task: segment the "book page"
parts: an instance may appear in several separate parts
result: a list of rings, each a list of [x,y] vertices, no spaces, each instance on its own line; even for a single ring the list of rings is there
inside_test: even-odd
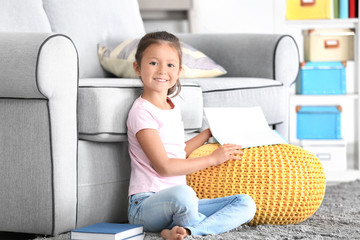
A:
[[[267,145],[287,143],[283,137],[269,127],[265,117],[260,107],[248,107],[246,108],[204,108],[205,114],[210,128],[214,138],[221,144],[232,143],[240,145],[244,148]]]

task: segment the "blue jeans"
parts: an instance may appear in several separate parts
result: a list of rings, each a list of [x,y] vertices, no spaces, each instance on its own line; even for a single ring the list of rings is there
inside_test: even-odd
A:
[[[144,230],[151,232],[159,232],[164,229],[170,229],[174,226],[180,226],[189,229],[192,235],[196,235],[219,234],[235,228],[243,224],[251,221],[255,214],[256,210],[256,204],[250,196],[241,194],[227,197],[211,199],[198,199],[193,189],[186,185],[180,185],[172,188],[165,189],[156,193],[152,192],[142,193],[132,195],[129,199],[128,217],[130,223],[144,225]]]

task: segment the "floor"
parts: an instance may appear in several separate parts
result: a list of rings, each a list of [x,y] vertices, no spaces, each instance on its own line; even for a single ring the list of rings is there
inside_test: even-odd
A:
[[[32,240],[37,238],[38,237],[42,238],[43,236],[32,234],[20,233],[4,232],[0,232],[0,240]],[[331,186],[339,184],[339,182],[326,182],[327,186]]]

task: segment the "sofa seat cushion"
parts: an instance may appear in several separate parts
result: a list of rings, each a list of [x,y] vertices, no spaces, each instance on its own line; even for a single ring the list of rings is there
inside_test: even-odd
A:
[[[104,142],[118,142],[127,140],[127,131],[126,124],[128,113],[135,99],[139,97],[142,91],[142,83],[139,79],[101,78],[85,78],[79,80],[79,97],[78,110],[79,138],[85,140]],[[180,106],[184,123],[186,133],[190,133],[196,131],[201,128],[203,111],[202,94],[202,90],[197,84],[189,82],[182,83],[182,89],[180,94],[174,98],[174,102]]]
[[[279,104],[283,99],[286,99],[286,93],[288,96],[288,87],[285,88],[281,82],[275,80],[262,78],[247,78],[225,77],[219,78],[205,79],[186,79],[186,80],[197,84],[203,89],[203,101],[204,107],[247,107],[260,106],[264,112],[267,122],[271,125],[275,125],[284,122],[286,119],[286,113],[287,103]]]

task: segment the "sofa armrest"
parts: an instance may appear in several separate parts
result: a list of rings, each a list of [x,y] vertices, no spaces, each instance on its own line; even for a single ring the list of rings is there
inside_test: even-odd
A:
[[[13,231],[46,234],[54,234],[71,230],[76,226],[77,192],[77,102],[78,80],[78,59],[76,49],[72,41],[67,36],[49,33],[10,33],[0,32],[0,39],[0,113],[0,160],[3,167],[0,176],[1,188],[6,194],[0,197],[2,217],[0,221],[0,231]]]
[[[63,35],[48,33],[26,33],[0,32],[0,41],[0,97],[5,98],[40,98],[47,99],[59,94],[62,94],[68,90],[77,91],[77,87],[73,84],[78,82],[70,78],[63,78],[67,75],[72,76],[77,75],[78,68],[76,59],[71,59],[71,54],[77,54],[72,41],[67,37]]]
[[[273,79],[282,82],[285,86],[289,86],[295,81],[299,68],[299,54],[297,45],[294,39],[290,35],[268,34],[179,34],[180,40],[193,46],[207,55],[227,70],[227,77],[249,77]]]

